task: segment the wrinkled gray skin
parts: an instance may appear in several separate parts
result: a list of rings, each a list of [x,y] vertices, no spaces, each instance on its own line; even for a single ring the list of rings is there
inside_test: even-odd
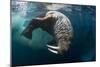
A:
[[[21,33],[26,37],[30,39],[32,38],[32,31],[37,28],[39,27],[46,31],[51,35],[55,38],[50,42],[47,44],[47,47],[50,52],[57,54],[62,54],[67,51],[71,42],[70,40],[72,39],[73,35],[73,30],[70,20],[65,15],[60,12],[56,11],[48,11],[45,16],[45,17],[33,19],[26,29]]]

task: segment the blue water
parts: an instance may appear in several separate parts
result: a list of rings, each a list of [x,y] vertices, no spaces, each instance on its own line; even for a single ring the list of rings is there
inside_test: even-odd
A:
[[[96,6],[92,6],[74,5],[66,5],[65,7],[57,9],[56,10],[61,12],[67,16],[70,20],[72,24],[74,31],[74,36],[71,43],[69,50],[63,55],[57,55],[52,53],[47,50],[46,44],[52,40],[52,36],[48,34],[48,33],[44,31],[40,28],[37,29],[32,32],[32,40],[30,40],[26,38],[25,37],[20,35],[21,33],[25,28],[28,24],[31,19],[41,15],[42,16],[49,10],[45,8],[47,7],[41,3],[36,3],[28,2],[27,7],[29,8],[21,9],[20,8],[20,7],[15,1],[13,5],[12,3],[11,12],[11,21],[12,26],[11,27],[12,39],[11,44],[12,42],[12,65],[16,66],[21,65],[34,65],[47,64],[64,63],[81,62],[95,61],[96,59],[95,54],[96,56],[96,42],[95,44],[96,38]]]

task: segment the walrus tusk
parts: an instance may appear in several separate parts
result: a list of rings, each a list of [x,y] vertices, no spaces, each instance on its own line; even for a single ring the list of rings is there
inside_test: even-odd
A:
[[[58,54],[58,51],[50,49],[49,47],[48,50],[53,53]]]
[[[47,47],[58,50],[59,49],[61,49],[57,46],[53,46],[47,45]]]

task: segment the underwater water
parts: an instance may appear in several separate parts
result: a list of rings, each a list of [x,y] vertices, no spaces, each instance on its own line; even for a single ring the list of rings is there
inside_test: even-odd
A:
[[[64,63],[81,62],[95,61],[96,59],[96,42],[95,44],[96,38],[96,6],[75,5],[57,4],[56,4],[58,7],[54,8],[56,7],[52,8],[50,6],[50,2],[49,5],[46,3],[28,2],[21,2],[13,1],[11,5],[11,32],[12,54],[12,64],[13,66],[24,65],[34,65],[47,64]],[[69,51],[65,53],[67,54],[62,55],[58,55],[54,54],[49,51],[48,50],[46,46],[48,42],[50,42],[52,40],[52,36],[50,35],[45,31],[44,31],[40,28],[35,29],[32,33],[32,40],[30,40],[21,35],[21,33],[26,27],[31,20],[32,18],[36,18],[37,16],[41,16],[45,15],[46,12],[50,10],[56,10],[61,12],[67,16],[70,20],[72,24],[74,32],[74,36],[70,45]],[[59,8],[59,5],[62,6],[61,8],[60,6]]]

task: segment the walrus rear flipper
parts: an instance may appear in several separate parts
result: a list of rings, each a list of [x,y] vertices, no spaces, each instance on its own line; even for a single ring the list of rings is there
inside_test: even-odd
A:
[[[22,35],[29,39],[32,39],[32,30],[31,30],[28,28],[27,28],[22,32],[21,36]]]
[[[40,20],[34,19],[33,18],[25,29],[21,34],[22,35],[29,39],[32,39],[32,34],[33,28],[34,30],[36,26],[39,21]]]

